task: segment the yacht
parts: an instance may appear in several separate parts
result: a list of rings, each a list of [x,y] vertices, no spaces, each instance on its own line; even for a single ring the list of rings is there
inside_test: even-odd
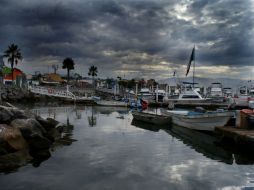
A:
[[[215,83],[212,83],[208,90],[208,96],[206,96],[210,98],[214,101],[219,102],[223,102],[224,100],[223,92],[222,88],[222,84],[218,82],[213,82]]]
[[[164,98],[165,96],[166,98],[166,94],[165,90],[158,89],[158,91],[155,91],[155,100],[158,93],[158,100],[159,102],[163,102]]]
[[[226,87],[228,88],[223,88],[223,96],[227,98],[234,96],[233,95],[233,93],[232,88]]]
[[[254,99],[254,88],[250,88],[250,90],[247,86],[243,86],[239,88],[237,93],[234,97],[234,99],[236,106],[241,107],[248,107],[249,105],[249,101],[253,101]]]
[[[188,85],[185,84],[191,84],[189,83],[184,82],[180,90],[180,93],[178,97],[174,99],[167,99],[170,100],[174,100],[193,101],[197,100],[198,101],[205,101],[208,99],[203,97],[202,96],[199,92],[201,90],[198,88],[192,88],[192,86]]]
[[[151,92],[150,91],[148,88],[141,88],[140,92],[138,93],[138,97],[139,97],[145,100],[154,100],[155,97],[153,93]]]

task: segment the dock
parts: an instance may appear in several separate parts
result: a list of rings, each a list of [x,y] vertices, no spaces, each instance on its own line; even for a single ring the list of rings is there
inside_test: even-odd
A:
[[[229,126],[224,126],[226,127],[216,127],[215,129],[215,133],[221,137],[221,141],[222,140],[230,141],[234,143],[238,146],[242,146],[240,147],[249,149],[253,151],[254,149],[254,130],[238,128]]]

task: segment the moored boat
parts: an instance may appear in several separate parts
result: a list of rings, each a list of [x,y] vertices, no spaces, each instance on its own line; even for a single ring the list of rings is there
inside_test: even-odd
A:
[[[168,110],[163,112],[164,115],[172,117],[172,122],[177,125],[191,129],[197,130],[208,131],[214,131],[215,126],[224,126],[229,122],[230,118],[234,116],[234,112],[222,111],[218,111],[220,112],[215,111],[211,111],[203,113],[199,112],[191,111],[178,111],[172,110],[174,111],[168,111]]]
[[[96,105],[102,106],[117,107],[127,107],[128,105],[128,103],[121,101],[111,101],[102,100],[95,102],[98,104]]]
[[[172,118],[165,115],[159,115],[151,113],[146,112],[142,112],[134,111],[132,113],[134,119],[148,123],[156,124],[160,125],[170,123],[171,119]]]

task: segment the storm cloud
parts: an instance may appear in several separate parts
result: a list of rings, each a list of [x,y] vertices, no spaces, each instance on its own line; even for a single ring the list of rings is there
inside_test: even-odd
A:
[[[245,78],[247,73],[251,76],[254,57],[254,2],[250,0],[216,0],[212,1],[204,0],[109,0],[59,0],[55,1],[49,0],[40,1],[34,0],[17,1],[13,0],[1,0],[0,13],[0,37],[1,41],[0,48],[3,53],[10,43],[17,43],[21,49],[24,59],[20,67],[31,73],[38,70],[44,72],[53,64],[62,64],[64,57],[72,57],[76,63],[76,72],[86,76],[90,66],[94,65],[98,67],[100,77],[109,77],[124,76],[128,78],[136,77],[153,78],[163,78],[172,76],[174,70],[183,75],[192,49],[195,44],[196,52],[197,75],[214,77],[223,76]]]

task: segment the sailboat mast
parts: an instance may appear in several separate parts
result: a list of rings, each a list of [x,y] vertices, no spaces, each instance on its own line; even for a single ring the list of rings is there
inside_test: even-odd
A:
[[[195,61],[194,59],[193,68],[193,88],[194,90],[194,86],[195,80],[194,82],[195,78]]]
[[[194,90],[194,86],[195,80],[194,82],[195,78],[195,46],[194,44],[194,49],[193,62],[194,60],[193,65],[193,88]]]

